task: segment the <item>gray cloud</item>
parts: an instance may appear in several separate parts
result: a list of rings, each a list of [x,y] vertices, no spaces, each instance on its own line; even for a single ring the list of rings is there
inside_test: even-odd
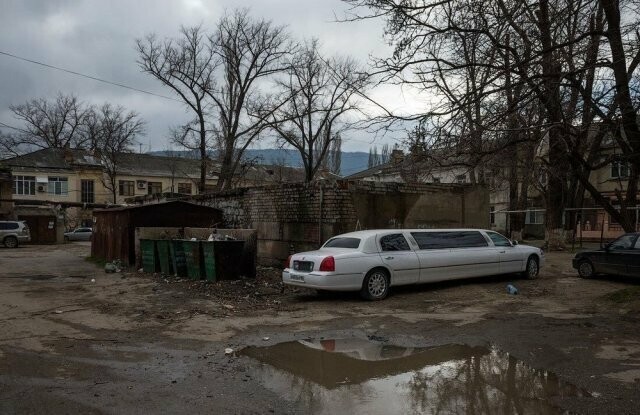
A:
[[[225,10],[237,7],[250,7],[253,15],[270,19],[276,23],[286,25],[297,39],[319,37],[326,53],[350,55],[365,63],[370,54],[384,54],[389,51],[382,38],[383,29],[381,21],[349,23],[334,23],[334,15],[341,16],[347,7],[338,0],[284,0],[260,1],[204,0],[158,1],[151,0],[73,1],[35,1],[5,0],[0,18],[0,50],[165,95],[171,94],[150,77],[141,73],[137,67],[134,40],[153,32],[162,37],[174,37],[181,25],[201,24],[211,28]],[[188,118],[186,111],[179,103],[104,84],[17,60],[0,55],[0,121],[15,125],[8,107],[36,97],[54,97],[58,91],[75,94],[85,102],[98,104],[106,101],[121,105],[138,112],[148,122],[147,135],[141,140],[155,149],[166,149],[168,128],[181,123]],[[344,145],[346,150],[366,149],[367,145],[360,141],[353,141]],[[362,134],[354,134],[354,139],[368,141]]]

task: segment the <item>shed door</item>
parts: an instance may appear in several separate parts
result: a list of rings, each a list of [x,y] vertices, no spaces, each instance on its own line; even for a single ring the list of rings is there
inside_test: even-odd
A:
[[[55,216],[19,216],[19,220],[25,220],[30,229],[31,243],[38,244],[56,243],[56,230],[57,224]]]

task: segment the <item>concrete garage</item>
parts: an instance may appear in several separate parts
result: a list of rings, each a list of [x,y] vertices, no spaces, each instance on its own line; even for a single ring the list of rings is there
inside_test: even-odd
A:
[[[301,183],[289,183],[285,185],[238,189],[223,193],[193,197],[193,202],[217,208],[223,212],[226,228],[249,228],[258,230],[258,262],[267,265],[280,265],[291,253],[315,249],[333,235],[363,229],[388,228],[447,228],[458,227],[489,228],[489,190],[482,186],[451,184],[419,184],[389,183],[339,180],[307,184]]]

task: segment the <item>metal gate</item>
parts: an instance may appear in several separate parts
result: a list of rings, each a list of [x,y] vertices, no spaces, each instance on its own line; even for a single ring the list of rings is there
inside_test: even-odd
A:
[[[56,237],[57,222],[55,216],[19,216],[19,220],[25,220],[30,229],[31,243],[38,244],[49,244],[57,242]]]

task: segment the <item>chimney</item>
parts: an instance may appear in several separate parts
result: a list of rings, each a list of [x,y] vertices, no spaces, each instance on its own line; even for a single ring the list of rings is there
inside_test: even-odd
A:
[[[73,154],[68,143],[63,147],[63,154],[64,160],[68,163],[73,163],[74,160],[73,155]]]
[[[390,156],[391,161],[393,164],[397,164],[401,163],[404,159],[404,155],[403,150],[399,149],[393,149]]]

